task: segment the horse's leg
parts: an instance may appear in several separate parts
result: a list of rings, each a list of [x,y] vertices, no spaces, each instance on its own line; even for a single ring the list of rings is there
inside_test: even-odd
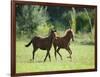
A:
[[[57,51],[56,51],[59,55],[62,61],[62,57],[60,53],[59,52],[60,48],[58,47]]]
[[[44,62],[45,62],[47,58],[48,55],[49,57],[49,51],[48,49],[44,60]]]
[[[33,62],[34,60],[35,53],[38,48],[34,48],[33,53]]]
[[[55,45],[54,44],[54,49],[55,59],[57,60],[56,54],[56,50],[57,46]]]
[[[49,52],[49,59],[51,62],[51,57]]]
[[[73,58],[71,57],[72,53],[72,52],[69,46],[66,48],[65,48],[69,53],[71,55],[67,58]]]

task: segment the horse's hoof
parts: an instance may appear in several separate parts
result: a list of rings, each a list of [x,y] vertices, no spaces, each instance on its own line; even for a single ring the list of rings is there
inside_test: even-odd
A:
[[[71,59],[73,57],[70,56],[66,57]]]
[[[72,57],[70,57],[72,56],[66,57],[70,59],[70,62],[72,62]]]
[[[46,61],[45,59],[44,62]]]
[[[34,62],[34,60],[32,59],[29,60],[32,62]]]
[[[49,62],[51,62],[51,59],[49,59]]]
[[[62,57],[61,60],[63,60]]]
[[[31,62],[33,59],[30,59]]]
[[[66,58],[71,58],[69,56]]]

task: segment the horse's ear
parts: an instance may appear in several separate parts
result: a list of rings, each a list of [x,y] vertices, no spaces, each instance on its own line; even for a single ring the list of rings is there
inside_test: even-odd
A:
[[[54,28],[50,29],[50,31],[56,32],[56,30],[57,29]]]

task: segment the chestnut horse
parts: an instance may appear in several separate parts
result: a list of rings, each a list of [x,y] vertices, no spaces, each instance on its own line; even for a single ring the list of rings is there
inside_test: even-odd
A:
[[[30,46],[31,42],[33,46],[33,53],[32,51],[33,55],[33,62],[34,60],[35,53],[39,47],[41,49],[43,50],[47,50],[46,57],[45,55],[44,62],[45,62],[48,56],[50,61],[51,61],[50,52],[50,50],[52,46],[52,42],[54,37],[55,37],[55,33],[53,33],[57,30],[52,30],[51,29],[50,34],[48,37],[44,38],[36,36],[32,38],[30,42],[26,45],[25,44],[26,47]]]
[[[63,48],[67,50],[69,52],[70,56],[67,58],[71,58],[72,52],[69,46],[71,38],[73,42],[74,41],[74,37],[72,29],[71,28],[65,31],[65,35],[62,37],[57,37],[55,33],[56,38],[53,40],[54,51],[55,49],[54,55],[55,53],[55,57],[57,60],[56,55],[56,53],[58,53],[62,61],[62,57],[60,53],[59,52],[60,49]]]

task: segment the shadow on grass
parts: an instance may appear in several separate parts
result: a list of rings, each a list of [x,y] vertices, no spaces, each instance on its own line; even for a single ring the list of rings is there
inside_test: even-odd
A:
[[[80,42],[80,44],[85,45],[95,45],[95,43],[93,42],[87,42],[84,41]]]
[[[44,63],[44,61],[35,61],[37,60],[33,61],[33,59],[31,59],[27,62],[30,63]]]

